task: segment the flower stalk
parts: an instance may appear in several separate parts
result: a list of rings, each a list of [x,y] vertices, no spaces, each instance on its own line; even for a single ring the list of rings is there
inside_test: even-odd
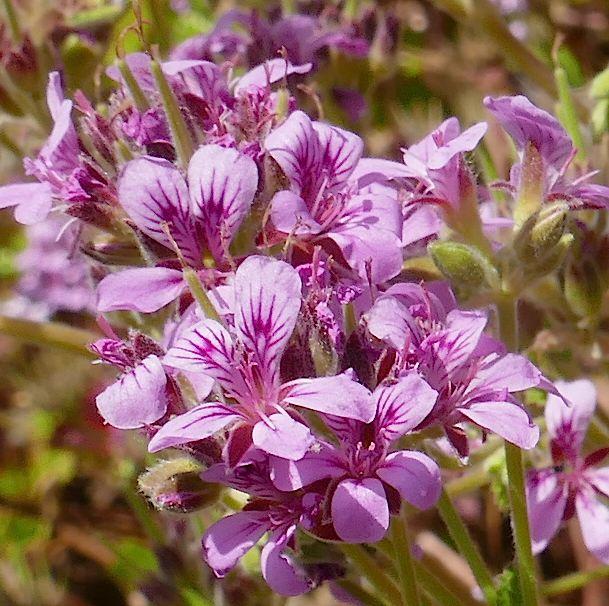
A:
[[[421,606],[422,602],[419,593],[413,565],[413,560],[411,551],[411,547],[403,517],[405,512],[401,512],[401,514],[393,518],[391,526],[391,541],[393,549],[393,557],[396,568],[398,572],[400,582],[401,602],[402,606]]]

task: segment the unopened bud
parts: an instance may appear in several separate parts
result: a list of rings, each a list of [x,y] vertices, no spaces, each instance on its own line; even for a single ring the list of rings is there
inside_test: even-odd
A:
[[[514,248],[520,260],[525,263],[536,262],[544,258],[558,243],[564,234],[568,218],[568,205],[562,201],[543,208],[541,211],[528,218],[519,230],[514,239]]]
[[[204,482],[200,476],[202,469],[198,463],[190,458],[183,457],[160,462],[141,475],[138,480],[139,488],[157,509],[180,513],[188,513],[212,505],[218,501],[221,490],[220,485]]]
[[[452,282],[455,286],[472,290],[486,286],[495,286],[498,282],[497,270],[483,254],[474,247],[455,242],[444,241],[430,244],[428,249],[434,262],[443,275]]]
[[[594,263],[590,261],[585,261],[581,263],[572,262],[567,265],[564,276],[564,295],[572,311],[579,316],[584,318],[597,316],[600,311],[603,299],[603,289],[599,273]]]
[[[564,234],[550,252],[537,262],[527,266],[524,271],[525,276],[529,279],[537,279],[549,274],[561,267],[570,248],[574,240],[573,234]]]

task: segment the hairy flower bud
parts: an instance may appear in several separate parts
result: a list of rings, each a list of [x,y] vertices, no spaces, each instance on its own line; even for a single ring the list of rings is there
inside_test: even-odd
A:
[[[517,233],[514,240],[514,248],[519,259],[524,263],[536,263],[552,252],[553,248],[557,245],[565,232],[568,218],[568,205],[561,201],[544,208],[527,219]]]
[[[593,262],[588,260],[579,263],[572,261],[566,265],[564,276],[564,294],[569,306],[574,313],[581,317],[594,317],[599,313],[602,303],[604,293],[599,272],[596,266]]]
[[[443,275],[457,287],[472,290],[483,287],[495,285],[498,280],[497,271],[483,254],[474,247],[455,242],[444,241],[430,244],[428,249],[434,262]]]
[[[205,482],[199,477],[202,469],[198,463],[188,457],[183,457],[169,460],[161,461],[141,475],[137,481],[140,489],[157,509],[180,513],[188,513],[211,505],[218,501],[221,489],[219,485]]]

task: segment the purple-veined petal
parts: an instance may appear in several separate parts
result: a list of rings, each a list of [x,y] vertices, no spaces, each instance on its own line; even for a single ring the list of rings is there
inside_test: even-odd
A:
[[[591,483],[594,488],[608,498],[609,498],[609,467],[604,467],[599,469],[593,468],[586,471],[586,479]]]
[[[266,137],[264,145],[269,154],[278,164],[289,180],[295,193],[302,194],[318,181],[321,171],[321,165],[323,150],[319,138],[309,117],[303,111],[295,111],[288,117],[284,123],[274,130]]]
[[[165,388],[167,379],[159,358],[155,355],[151,355],[146,358],[132,370],[124,374],[114,383],[97,396],[96,402],[99,413],[107,423],[119,429],[133,429],[152,424],[164,415],[167,409],[167,400]]]
[[[212,105],[229,98],[230,94],[224,77],[219,67],[213,63],[208,61],[190,60],[175,60],[162,63],[163,72],[170,77],[178,76],[182,78],[188,93],[195,95],[203,99]]]
[[[341,477],[347,472],[346,465],[337,451],[330,445],[321,443],[319,451],[314,450],[307,452],[303,458],[297,461],[293,461],[283,458],[270,456],[270,477],[273,483],[281,491],[293,491],[309,485],[321,479],[332,477]]]
[[[52,191],[50,185],[46,183],[17,183],[0,187],[0,209],[16,206],[15,218],[20,224],[30,225],[45,219],[50,211],[52,204]]]
[[[403,351],[410,344],[412,335],[419,332],[416,322],[410,312],[397,298],[390,296],[383,296],[377,300],[365,316],[367,329],[372,335],[398,351]]]
[[[534,105],[525,96],[505,96],[496,98],[488,97],[484,98],[484,104],[493,114],[514,141],[518,149],[522,151],[529,141],[533,144],[547,163],[557,171],[561,170],[567,159],[572,155],[573,145],[569,136],[558,120],[548,113]]]
[[[364,478],[360,480],[346,479],[338,484],[332,498],[331,513],[335,531],[342,540],[349,543],[373,543],[382,539],[385,535],[389,525],[389,509],[385,491],[381,482],[374,478]]]
[[[370,158],[361,158],[351,175],[351,179],[357,182],[359,190],[373,183],[380,183],[394,179],[411,178],[416,177],[417,173],[408,168],[404,164],[384,159]]]
[[[592,489],[586,488],[582,488],[579,492],[576,498],[576,510],[581,529],[583,540],[588,550],[596,556],[601,561],[605,563],[609,563],[609,507],[598,498]]]
[[[282,386],[283,402],[317,411],[326,414],[354,419],[369,423],[375,416],[376,406],[367,388],[353,380],[349,374],[343,373],[339,375],[308,379],[298,379]]]
[[[137,268],[124,270],[104,277],[98,285],[96,307],[99,312],[107,312],[121,310],[128,310],[146,313],[155,312],[179,297],[184,289],[185,285],[181,271],[162,267],[151,267],[149,268]]]
[[[230,424],[243,418],[235,410],[219,402],[207,402],[193,408],[187,412],[173,418],[162,426],[160,430],[151,438],[148,448],[149,452],[154,452],[167,448],[210,437]]]
[[[363,149],[363,142],[360,137],[346,130],[317,121],[313,123],[313,127],[317,134],[322,150],[322,161],[325,172],[328,178],[327,188],[331,190],[341,186],[349,179],[361,157]]]
[[[487,124],[484,122],[480,122],[467,129],[453,138],[444,142],[441,146],[431,154],[427,162],[427,167],[432,170],[443,168],[456,154],[473,151],[487,131]]]
[[[231,336],[223,326],[214,320],[207,319],[198,323],[183,334],[178,339],[167,353],[164,359],[166,365],[186,371],[204,373],[214,378],[226,392],[229,397],[234,397],[242,401],[248,398],[249,391],[239,370],[239,364]]]
[[[491,391],[507,389],[510,393],[522,391],[539,385],[542,378],[541,372],[528,360],[523,355],[508,353],[480,369],[476,374],[470,385],[471,389],[481,389]]]
[[[263,577],[272,590],[279,595],[288,596],[296,596],[309,591],[312,587],[312,583],[308,580],[304,571],[297,566],[288,552],[288,543],[295,533],[296,525],[292,525],[287,528],[279,528],[271,533],[267,542],[261,551],[260,562]]]
[[[339,247],[345,259],[364,279],[368,279],[369,272],[373,281],[377,284],[393,277],[398,274],[402,267],[401,237],[403,220],[400,206],[397,199],[383,194],[363,193],[351,197],[345,210],[338,222],[331,226],[328,235]]]
[[[551,470],[529,471],[526,480],[526,496],[533,551],[536,554],[542,552],[557,532],[562,521],[567,500],[567,493],[563,484],[558,481],[557,474]]]
[[[149,157],[144,157],[131,161],[127,164],[119,178],[118,187],[119,202],[140,230],[173,251],[175,247],[168,234],[167,230],[186,259],[195,266],[199,266],[202,259],[202,253],[199,236],[196,231],[190,211],[190,201],[186,182],[177,168],[166,160]]]
[[[548,433],[553,440],[557,441],[565,454],[574,457],[578,455],[592,417],[596,408],[597,394],[594,384],[589,379],[582,379],[571,382],[556,381],[555,386],[557,390],[563,397],[553,394],[549,394],[546,402],[545,415]],[[564,400],[568,400],[572,405],[568,406]]]
[[[251,256],[240,265],[235,276],[235,326],[240,339],[248,353],[252,356],[250,363],[257,365],[263,380],[268,386],[276,384],[280,359],[286,345],[292,334],[301,307],[301,280],[296,270],[284,262],[261,256]]]
[[[308,427],[297,421],[287,414],[283,413],[276,413],[269,416],[267,420],[257,422],[253,429],[252,436],[253,443],[256,447],[272,455],[291,460],[298,460],[302,458],[310,447],[314,444],[315,440]]]
[[[218,262],[225,257],[226,250],[251,207],[258,185],[258,171],[256,165],[252,159],[234,149],[225,148],[218,145],[204,145],[197,150],[190,160],[188,170],[188,185],[193,206],[192,212],[202,223],[202,228],[206,236],[207,244]]]
[[[267,512],[255,511],[242,511],[235,514],[225,517],[211,526],[203,536],[202,543],[204,559],[218,577],[224,577],[238,562],[262,537],[271,527]]]
[[[432,459],[423,453],[412,451],[398,451],[387,456],[383,465],[378,468],[377,475],[380,479],[394,487],[406,501],[420,509],[427,509],[435,505],[440,495],[442,483],[438,466]]]
[[[478,402],[472,403],[458,409],[463,415],[484,429],[489,430],[499,435],[508,441],[524,449],[531,449],[536,445],[539,439],[539,427],[531,422],[529,415],[521,406],[512,402],[504,401]]]
[[[375,389],[373,396],[376,406],[376,432],[388,443],[411,431],[416,427],[426,418],[433,408],[438,396],[437,392],[428,385],[426,381],[415,372],[411,372],[406,375],[398,378],[397,382],[381,385]]]
[[[263,88],[280,80],[292,74],[304,74],[309,72],[312,67],[312,63],[307,63],[300,65],[294,65],[281,58],[271,59],[262,64],[255,67],[249,71],[240,78],[235,86],[234,91],[236,95],[243,93],[252,87]]]
[[[275,194],[271,202],[271,217],[274,227],[279,231],[290,234],[291,233],[298,235],[309,234],[316,234],[321,231],[321,227],[317,221],[312,217],[306,204],[302,197],[288,190],[284,190]]]

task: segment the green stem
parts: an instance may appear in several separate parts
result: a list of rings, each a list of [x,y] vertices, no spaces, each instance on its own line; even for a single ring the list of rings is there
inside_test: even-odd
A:
[[[517,446],[506,441],[505,446],[506,464],[508,480],[508,491],[510,503],[512,525],[519,579],[522,593],[523,606],[536,606],[538,602],[535,560],[533,555],[525,491],[525,477],[522,450]],[[518,332],[517,299],[503,292],[497,300],[497,307],[499,330],[499,335],[510,351],[518,351]]]
[[[559,114],[563,125],[572,139],[577,150],[576,158],[581,161],[586,160],[586,154],[585,145],[580,126],[574,99],[572,93],[566,72],[563,67],[557,66],[554,71],[559,101]]]
[[[186,281],[194,298],[201,310],[205,315],[205,317],[210,318],[219,322],[221,321],[219,316],[212,304],[203,286],[200,281],[196,271],[189,268],[184,268],[183,274]]]
[[[480,488],[489,484],[490,478],[486,470],[482,466],[477,469],[475,469],[469,473],[446,483],[446,492],[451,497],[457,496],[466,493],[472,492]]]
[[[124,59],[118,60],[118,68],[125,81],[125,83],[133,99],[137,109],[141,112],[146,111],[149,107],[149,103],[144,93],[139,85],[128,64]]]
[[[400,579],[401,602],[402,606],[421,606],[421,602],[419,594],[414,570],[410,544],[405,525],[402,513],[392,519],[390,534],[393,551],[393,559]]]
[[[57,322],[38,322],[4,316],[0,316],[0,334],[7,335],[33,344],[47,346],[78,354],[90,358],[97,357],[87,348],[88,344],[100,338],[97,334],[83,329],[76,328]]]
[[[491,574],[480,554],[479,550],[446,491],[443,489],[438,502],[438,510],[448,530],[451,537],[457,546],[460,552],[467,561],[480,587],[484,594],[489,605],[496,605],[496,592]]]
[[[16,13],[12,0],[3,0],[3,3],[8,22],[9,28],[13,42],[17,44],[21,42],[21,30],[19,26],[19,20]]]
[[[580,588],[586,585],[590,582],[602,578],[609,577],[609,565],[605,565],[590,571],[584,572],[578,572],[569,574],[544,584],[542,590],[544,595],[551,596],[569,592]]]
[[[422,590],[433,602],[442,606],[475,606],[479,604],[473,597],[468,600],[463,599],[456,593],[450,590],[445,583],[432,574],[421,562],[415,562],[414,565],[416,572],[416,578]]]
[[[161,65],[156,59],[151,62],[151,70],[161,96],[164,109],[170,129],[177,156],[180,166],[184,169],[187,167],[194,150],[194,145],[187,126],[179,107],[178,102],[162,70]]]
[[[390,606],[394,606],[401,603],[400,591],[394,582],[385,572],[363,546],[354,544],[341,544],[342,550],[354,565],[361,575],[367,579],[377,594],[384,602]]]

